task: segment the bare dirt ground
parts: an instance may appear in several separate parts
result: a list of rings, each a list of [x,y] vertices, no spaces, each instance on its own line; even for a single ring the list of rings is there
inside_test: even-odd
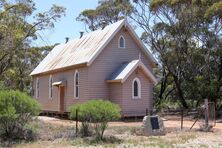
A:
[[[165,129],[166,127],[167,132],[170,132],[181,128],[181,118],[178,116],[166,116],[162,119],[166,120],[164,122]],[[54,118],[52,117],[40,116],[37,118],[46,123],[59,125],[66,126],[75,126],[77,122],[69,120],[65,119]],[[139,121],[132,121],[134,120],[127,121],[109,122],[109,126],[113,127],[118,126],[136,127],[142,126],[142,119],[136,119]],[[193,124],[195,120],[188,117],[186,117],[185,119],[184,117],[183,126],[184,130],[188,130]],[[222,132],[222,123],[216,123],[216,125],[213,129],[218,132]],[[198,130],[200,127],[201,122],[199,121],[197,121],[197,122],[192,129],[194,130]]]
[[[34,142],[17,145],[17,147],[38,147],[36,148],[47,147],[131,147],[162,147],[166,148],[171,147],[201,147],[199,148],[206,147],[211,147],[213,148],[222,147],[222,137],[221,139],[222,131],[222,123],[216,123],[216,125],[211,132],[205,132],[199,131],[201,122],[196,123],[192,130],[189,130],[195,120],[188,117],[184,118],[183,126],[183,130],[181,130],[181,122],[179,116],[165,116],[164,119],[165,119],[164,124],[166,131],[166,135],[162,136],[153,136],[147,137],[136,134],[139,129],[141,129],[142,123],[142,119],[137,121],[131,120],[132,121],[110,122],[109,127],[105,133],[106,137],[111,137],[111,139],[107,140],[109,142],[95,143],[91,140],[82,138],[77,138],[69,140],[63,138],[59,138],[50,140],[39,140]],[[76,124],[75,121],[71,121],[66,119],[61,119],[41,116],[37,118],[43,123],[49,125],[49,130],[56,130],[60,131],[65,128],[69,127],[73,128]],[[54,126],[57,128],[50,128]]]

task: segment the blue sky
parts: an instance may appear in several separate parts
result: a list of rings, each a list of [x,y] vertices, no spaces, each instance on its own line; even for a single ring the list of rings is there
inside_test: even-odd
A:
[[[39,32],[38,32],[40,36],[37,38],[39,39],[32,43],[33,46],[42,46],[53,45],[56,43],[63,43],[65,42],[65,38],[68,37],[71,39],[79,37],[79,33],[81,30],[85,30],[85,26],[82,22],[76,21],[76,18],[83,10],[88,9],[95,9],[98,4],[98,0],[32,0],[35,2],[36,6],[37,9],[35,13],[39,12],[43,12],[49,10],[53,4],[54,4],[65,7],[66,9],[66,16],[61,18],[60,21],[59,21],[55,23],[55,27],[52,29]],[[136,31],[139,35],[139,37],[142,32],[142,29],[138,27],[137,26]]]
[[[65,7],[66,9],[66,16],[61,19],[60,21],[55,23],[55,28],[51,29],[53,30],[42,31],[38,33],[41,35],[42,39],[40,38],[32,44],[34,45],[32,46],[41,46],[52,45],[56,43],[61,43],[65,42],[65,37],[76,38],[74,37],[79,37],[79,32],[80,30],[84,30],[84,26],[83,23],[76,21],[76,17],[80,14],[79,13],[85,9],[95,8],[97,6],[98,2],[97,0],[34,0],[37,10],[36,12],[41,12],[49,10],[53,3],[54,4],[59,5]]]

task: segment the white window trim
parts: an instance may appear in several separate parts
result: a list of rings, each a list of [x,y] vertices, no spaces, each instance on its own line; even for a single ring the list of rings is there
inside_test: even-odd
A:
[[[74,74],[74,88],[73,86],[74,92],[74,99],[79,99],[79,94],[80,96],[79,91],[80,93],[79,88],[79,79],[80,75],[77,69]],[[76,86],[76,75],[78,72],[78,86]],[[76,97],[76,87],[78,87],[78,97]]]
[[[53,85],[52,87],[53,80],[52,75],[50,75],[49,80],[49,99],[51,99],[52,101],[53,97]]]
[[[125,38],[121,35],[118,40],[118,48],[125,48]],[[120,39],[123,38],[124,42],[124,47],[120,47]]]
[[[141,99],[141,83],[139,79],[140,78],[135,77],[137,78],[134,78],[133,82],[132,80],[132,99]],[[137,81],[138,85],[138,96],[134,96],[134,82]]]
[[[37,100],[39,97],[39,78],[37,76],[36,81],[36,89],[35,94]]]

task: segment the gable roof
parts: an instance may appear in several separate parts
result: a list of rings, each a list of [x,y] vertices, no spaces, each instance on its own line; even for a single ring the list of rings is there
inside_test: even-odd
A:
[[[123,26],[127,27],[134,38],[138,43],[140,47],[151,61],[153,66],[157,63],[156,61],[148,50],[136,34],[135,32],[129,24],[126,19],[124,19],[112,24],[107,26],[103,29],[100,29],[87,34],[86,34],[80,38],[77,38],[68,42],[68,43],[55,46],[52,50],[40,63],[32,72],[30,75],[34,75],[47,72],[65,68],[82,64],[86,64],[89,67],[96,58],[113,38],[117,33]]]
[[[151,81],[155,84],[157,84],[157,80],[154,75],[150,72],[142,62],[141,60],[134,60],[128,63],[123,64],[117,71],[113,73],[109,79],[108,78],[107,82],[119,82],[124,83],[127,79],[137,67],[139,67],[144,71],[145,75],[149,77]]]

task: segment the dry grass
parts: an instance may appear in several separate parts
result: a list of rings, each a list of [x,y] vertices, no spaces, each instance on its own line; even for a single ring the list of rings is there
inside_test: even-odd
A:
[[[153,136],[149,137],[141,136],[141,127],[140,129],[141,122],[120,122],[110,123],[108,128],[105,133],[105,140],[101,141],[97,141],[94,137],[85,137],[87,138],[76,137],[75,132],[75,123],[68,120],[61,120],[57,119],[53,120],[42,120],[37,121],[32,124],[32,128],[36,130],[38,134],[38,138],[36,141],[27,143],[25,142],[20,142],[13,145],[13,146],[18,147],[40,148],[51,147],[99,147],[122,147],[126,148],[131,147],[177,147],[222,147],[222,138],[220,138],[222,133],[222,124],[217,124],[213,132],[208,132],[208,133],[197,131],[198,127],[198,123],[192,131],[187,130],[194,121],[186,120],[185,123],[185,127],[183,131],[180,130],[180,121],[177,119],[169,120],[165,122],[166,130],[167,132],[165,136]]]
[[[184,132],[186,133],[181,133],[178,135],[171,136],[167,138],[163,136],[161,137],[148,137],[132,135],[123,135],[123,134],[115,136],[106,136],[105,140],[103,141],[98,141],[91,137],[85,138],[75,138],[71,140],[65,139],[63,138],[55,139],[52,141],[39,141],[31,143],[24,143],[17,146],[22,147],[40,147],[38,148],[45,147],[96,147],[94,148],[101,147],[127,147],[131,148],[132,147],[177,147],[182,144],[185,144],[187,141],[195,139],[197,137],[192,133],[188,133]]]

